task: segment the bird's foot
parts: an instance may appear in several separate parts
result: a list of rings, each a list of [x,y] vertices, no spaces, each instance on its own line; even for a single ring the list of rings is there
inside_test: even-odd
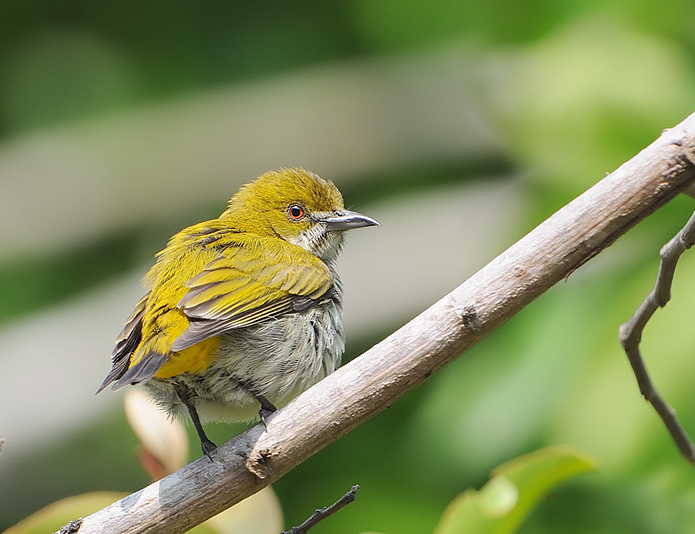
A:
[[[268,403],[268,406],[265,406],[260,409],[259,412],[260,417],[263,424],[267,433],[268,430],[268,425],[269,417],[277,410],[272,404]]]
[[[217,448],[216,444],[208,439],[206,440],[201,440],[201,446],[203,454],[211,461],[214,461],[211,454]]]

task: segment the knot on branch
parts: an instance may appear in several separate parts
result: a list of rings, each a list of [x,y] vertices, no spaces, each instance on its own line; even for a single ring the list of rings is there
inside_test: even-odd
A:
[[[79,519],[71,521],[65,525],[59,530],[59,534],[77,534],[79,530],[82,525],[83,519],[79,517]]]
[[[461,316],[464,326],[474,333],[479,333],[482,331],[483,325],[474,306],[469,305],[465,307],[464,306]]]
[[[267,478],[271,475],[271,471],[269,463],[273,455],[273,454],[269,448],[262,448],[259,450],[253,450],[246,460],[246,469],[259,479],[263,480]]]

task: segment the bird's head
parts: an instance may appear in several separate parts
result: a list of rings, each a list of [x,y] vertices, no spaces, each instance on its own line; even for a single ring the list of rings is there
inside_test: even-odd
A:
[[[268,237],[278,237],[301,247],[328,262],[332,262],[339,252],[343,241],[342,232],[349,229],[378,225],[376,220],[344,208],[342,195],[333,183],[301,168],[290,168],[267,173],[246,185],[230,200],[229,207],[220,218],[228,219],[236,229]]]

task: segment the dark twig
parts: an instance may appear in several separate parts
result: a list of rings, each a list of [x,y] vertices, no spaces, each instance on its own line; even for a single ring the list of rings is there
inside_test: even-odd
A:
[[[661,261],[654,288],[643,301],[628,322],[624,323],[619,330],[619,338],[633,369],[641,394],[652,404],[664,423],[684,458],[695,465],[695,446],[677,419],[675,410],[664,400],[653,385],[641,355],[639,346],[644,328],[658,307],[664,307],[671,298],[671,288],[677,263],[682,253],[695,244],[695,214],[694,212],[682,230],[660,250]]]
[[[354,501],[358,490],[360,489],[359,485],[354,485],[349,492],[348,492],[332,505],[322,509],[318,509],[305,521],[301,525],[293,527],[288,531],[284,531],[280,534],[304,534],[311,528],[320,522],[338,511],[348,504]]]

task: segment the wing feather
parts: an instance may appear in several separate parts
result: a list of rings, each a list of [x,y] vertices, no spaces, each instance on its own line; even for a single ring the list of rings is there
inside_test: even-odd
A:
[[[308,308],[317,303],[333,287],[333,276],[328,267],[317,257],[296,246],[276,238],[246,237],[234,236],[235,241],[220,250],[220,256],[206,265],[204,269],[186,284],[188,291],[179,301],[178,306],[190,320],[187,330],[175,340],[172,346],[172,351],[181,351],[205,339],[238,328],[254,325],[276,316]]]
[[[272,316],[279,315],[293,311],[291,298],[286,301],[279,301],[270,306],[239,316],[234,319],[191,321],[187,330],[175,340],[171,347],[172,351],[180,351],[190,347],[201,341],[213,336],[220,335],[235,329],[253,325]]]
[[[233,280],[238,277],[238,273],[236,269],[219,267],[211,270],[207,265],[205,270],[196,276],[192,278],[187,282],[186,287],[192,289],[203,286],[216,283]]]
[[[210,283],[190,289],[181,299],[177,305],[180,308],[192,311],[197,307],[201,305],[236,292],[242,292],[252,282],[248,278],[239,276],[237,279],[221,281],[216,283]],[[189,316],[197,316],[195,313]]]

